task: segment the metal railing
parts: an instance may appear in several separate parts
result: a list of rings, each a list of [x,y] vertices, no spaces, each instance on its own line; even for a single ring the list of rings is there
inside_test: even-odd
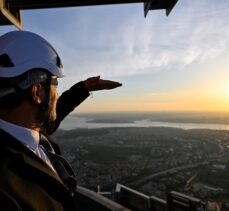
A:
[[[173,191],[169,192],[167,196],[167,200],[165,200],[155,196],[149,196],[128,187],[117,183],[115,191],[113,194],[113,200],[110,199],[100,194],[104,192],[97,193],[86,188],[79,186],[77,192],[76,203],[78,207],[78,210],[83,211],[132,211],[192,211],[205,211],[205,204],[199,199],[180,193]]]

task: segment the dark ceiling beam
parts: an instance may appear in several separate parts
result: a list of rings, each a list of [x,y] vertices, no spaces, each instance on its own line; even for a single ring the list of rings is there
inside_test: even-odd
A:
[[[166,15],[168,15],[178,0],[0,0],[0,25],[4,25],[13,24],[20,29],[22,28],[21,16],[20,12],[21,10],[30,9],[56,8],[67,7],[85,6],[102,5],[121,4],[140,3],[144,4],[144,13],[145,18],[149,10],[166,9]]]
[[[144,2],[144,0],[11,0],[12,2],[12,6],[13,8],[21,10],[22,9],[34,9],[51,8],[66,7],[85,6],[101,5],[118,4],[140,3],[142,3]]]

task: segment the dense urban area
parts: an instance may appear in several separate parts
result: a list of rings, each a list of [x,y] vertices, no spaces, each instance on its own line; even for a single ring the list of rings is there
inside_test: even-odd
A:
[[[186,130],[174,128],[158,127],[130,127],[128,128],[111,128],[89,129],[77,129],[68,131],[62,130],[57,131],[54,138],[60,145],[64,155],[72,165],[78,176],[78,184],[97,191],[99,185],[103,191],[110,191],[115,187],[116,183],[120,183],[149,195],[153,195],[165,199],[167,192],[173,190],[199,198],[204,201],[214,201],[229,209],[229,132],[225,130],[210,130],[200,129]]]

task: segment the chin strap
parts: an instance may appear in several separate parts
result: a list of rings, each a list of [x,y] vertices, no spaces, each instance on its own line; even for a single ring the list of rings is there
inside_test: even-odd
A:
[[[44,83],[45,93],[46,91],[44,102],[39,105],[42,112],[44,112],[48,110],[49,110],[50,104],[50,92],[51,80],[51,76],[50,74]]]

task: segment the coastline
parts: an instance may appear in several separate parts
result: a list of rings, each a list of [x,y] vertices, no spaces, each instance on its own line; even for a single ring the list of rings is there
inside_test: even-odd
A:
[[[64,119],[60,126],[60,129],[65,130],[70,130],[83,128],[92,129],[97,128],[130,127],[165,127],[178,128],[187,130],[192,129],[201,129],[222,130],[228,130],[229,128],[229,124],[227,123],[205,123],[181,121],[171,121],[169,122],[165,120],[157,121],[153,121],[148,119],[134,120],[126,122],[122,122],[121,119],[119,122],[106,119],[104,121],[90,118],[73,115],[71,115]]]

